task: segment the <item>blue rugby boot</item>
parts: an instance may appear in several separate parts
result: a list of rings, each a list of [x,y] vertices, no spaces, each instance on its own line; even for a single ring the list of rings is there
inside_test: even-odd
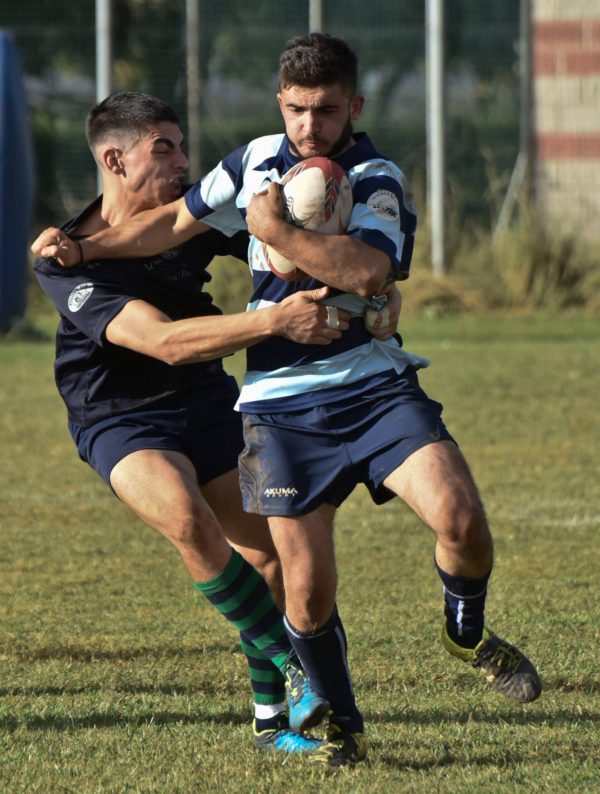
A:
[[[442,632],[442,643],[448,652],[478,669],[484,674],[488,685],[513,701],[527,703],[536,700],[542,692],[542,683],[536,669],[529,659],[517,648],[499,637],[486,627],[483,631],[483,638],[476,647],[472,649],[459,646],[449,637],[445,622]]]
[[[256,720],[253,721],[253,738],[255,746],[260,749],[268,751],[276,751],[288,753],[313,752],[321,746],[321,740],[308,734],[294,733],[289,727],[288,717],[283,713],[279,713],[273,720],[269,720],[269,728],[258,731]]]
[[[287,695],[289,712],[289,723],[291,730],[300,733],[319,724],[328,713],[330,709],[330,704],[326,699],[313,690],[295,655],[287,660],[285,675],[285,683]]]

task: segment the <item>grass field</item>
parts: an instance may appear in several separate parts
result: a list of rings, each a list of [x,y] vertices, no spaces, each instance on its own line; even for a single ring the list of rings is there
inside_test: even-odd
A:
[[[307,769],[302,759],[260,754],[252,748],[246,667],[231,629],[194,592],[174,552],[164,540],[130,516],[92,472],[79,462],[69,439],[51,371],[52,342],[17,337],[0,345],[0,415],[2,447],[0,466],[0,792],[532,792],[595,791],[600,787],[600,604],[598,531],[600,527],[600,318],[578,316],[462,317],[403,321],[407,349],[429,356],[434,363],[421,380],[432,396],[444,401],[446,421],[472,464],[494,529],[497,561],[488,601],[489,625],[524,648],[537,663],[546,686],[541,700],[526,707],[512,705],[484,688],[473,671],[447,655],[439,646],[441,591],[432,567],[433,537],[397,502],[375,509],[360,489],[340,511],[336,530],[340,575],[339,605],[350,636],[350,663],[371,739],[369,759],[354,769],[331,772]],[[237,375],[242,362],[238,357],[230,362]]]

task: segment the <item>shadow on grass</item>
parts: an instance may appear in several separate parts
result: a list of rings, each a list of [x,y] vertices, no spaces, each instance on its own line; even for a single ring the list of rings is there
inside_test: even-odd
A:
[[[499,767],[521,764],[528,759],[525,755],[507,752],[500,756],[496,755],[484,755],[477,757],[469,757],[468,759],[450,751],[448,747],[442,746],[440,750],[440,755],[426,760],[404,759],[403,756],[408,748],[401,743],[397,744],[397,755],[392,755],[388,753],[378,754],[377,761],[391,768],[418,771],[427,771],[438,768],[453,767],[481,767],[492,766]]]
[[[66,696],[83,695],[95,692],[103,692],[107,694],[123,693],[132,695],[141,694],[173,696],[188,696],[203,695],[207,696],[234,695],[239,693],[239,684],[228,685],[224,684],[218,686],[208,683],[193,685],[161,684],[126,684],[122,685],[116,684],[92,684],[84,686],[37,686],[25,687],[21,686],[7,687],[0,687],[0,697],[25,697]]]
[[[239,646],[231,643],[225,643],[211,642],[209,646],[203,646],[198,648],[161,646],[157,647],[144,646],[137,648],[94,649],[72,646],[52,646],[33,649],[4,649],[3,652],[9,657],[25,662],[30,661],[63,660],[86,662],[111,661],[129,661],[139,659],[181,658],[223,652],[239,652]]]
[[[514,713],[491,714],[468,712],[454,716],[445,708],[427,710],[411,711],[407,710],[365,715],[366,724],[387,724],[391,726],[412,725],[430,725],[441,726],[473,724],[525,726],[542,725],[549,727],[570,726],[577,722],[597,720],[597,709],[583,711],[579,708],[571,710],[546,711],[538,708]],[[0,728],[12,731],[19,729],[63,731],[81,729],[123,727],[137,727],[146,725],[193,724],[203,723],[240,725],[248,722],[248,716],[230,710],[222,713],[207,713],[200,711],[196,714],[169,712],[149,713],[132,717],[121,714],[91,714],[84,716],[30,716],[20,719],[10,716],[0,717]],[[149,686],[145,687],[119,687],[112,691],[135,693],[159,693],[170,695],[199,693],[213,695],[225,695],[224,687],[183,687]],[[107,690],[99,687],[64,689],[51,687],[0,690],[0,696],[20,694],[34,696],[74,694]],[[423,766],[403,763],[401,765],[416,769],[428,768],[429,764]],[[446,761],[442,758],[432,762],[431,766],[445,765]],[[447,763],[458,762],[455,757],[448,754]],[[511,763],[517,760],[524,760],[510,757]],[[237,692],[237,687],[232,687],[232,693]]]
[[[409,710],[382,712],[373,715],[365,714],[365,724],[416,725],[427,725],[474,724],[526,726],[537,724],[552,727],[565,725],[570,726],[575,722],[590,721],[597,722],[598,714],[597,709],[583,710],[578,707],[571,709],[560,709],[549,711],[535,705],[520,707],[515,704],[516,711],[488,714],[474,710],[470,710],[460,714],[453,713],[448,709],[440,708],[428,710]]]
[[[417,761],[403,759],[403,753],[408,749],[398,746],[398,757],[387,754],[382,754],[377,757],[377,761],[390,768],[424,772],[439,768],[456,767],[507,767],[522,764],[529,760],[526,755],[507,753],[500,756],[494,755],[485,755],[467,758],[452,754],[446,750],[437,757],[433,757],[429,760]]]
[[[451,768],[466,770],[474,767],[478,768],[491,767],[503,769],[513,769],[524,764],[539,763],[539,752],[535,748],[530,755],[526,753],[516,753],[506,749],[500,750],[496,753],[484,753],[474,757],[470,752],[468,756],[461,756],[460,753],[452,752],[447,746],[441,748],[439,757],[432,756],[428,759],[418,760],[410,756],[410,748],[399,742],[396,747],[397,755],[393,755],[388,752],[384,753],[375,753],[378,762],[392,769],[397,769],[424,772],[440,768]],[[551,754],[552,764],[562,763],[572,764],[575,758],[572,749],[562,750],[552,747]]]
[[[65,716],[31,716],[20,720],[13,717],[6,717],[0,718],[0,729],[15,731],[22,728],[29,730],[63,732],[84,729],[110,729],[116,727],[128,727],[132,728],[148,726],[167,726],[175,724],[189,724],[194,725],[204,723],[235,726],[249,723],[249,716],[230,711],[220,713],[200,713],[193,715],[186,713],[164,712],[151,713],[134,717],[116,714],[91,714],[84,716],[69,717]]]

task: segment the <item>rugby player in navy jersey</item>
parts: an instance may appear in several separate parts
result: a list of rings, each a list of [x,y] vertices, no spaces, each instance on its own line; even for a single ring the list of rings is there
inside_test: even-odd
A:
[[[327,326],[327,310],[316,302],[322,291],[302,293],[266,312],[224,317],[203,287],[210,278],[205,269],[215,254],[231,254],[246,261],[248,238],[246,231],[229,238],[215,231],[159,255],[130,260],[96,262],[65,270],[50,258],[35,261],[36,278],[60,311],[55,368],[57,384],[68,410],[69,428],[80,454],[140,518],[171,540],[198,587],[241,631],[241,644],[248,660],[255,704],[254,739],[259,747],[290,752],[315,748],[320,742],[287,729],[285,678],[293,689],[292,716],[297,725],[328,708],[325,702],[305,685],[301,668],[289,656],[291,649],[280,617],[263,581],[249,563],[263,574],[282,607],[281,572],[265,519],[242,512],[236,459],[243,446],[240,415],[232,410],[239,389],[225,372],[219,357],[276,333],[299,342],[326,345],[342,333]],[[91,110],[87,122],[88,141],[103,178],[103,195],[62,227],[76,240],[126,220],[142,210],[166,204],[180,196],[187,160],[181,148],[182,136],[174,111],[158,99],[133,91],[111,96]]]
[[[382,306],[388,283],[407,278],[417,217],[400,168],[376,151],[367,135],[352,130],[364,104],[357,92],[357,58],[344,41],[321,33],[291,39],[280,58],[278,97],[286,133],[258,139],[230,155],[179,201],[87,240],[79,252],[72,241],[49,230],[36,241],[36,248],[58,257],[66,265],[97,257],[154,252],[182,242],[212,226],[231,234],[246,227],[251,233],[249,257],[255,284],[249,310],[273,306],[301,289],[327,284],[334,288],[324,303],[351,314],[349,330],[326,349],[304,347],[274,336],[248,349],[248,369],[237,405],[244,416],[245,449],[239,461],[245,511],[266,515],[283,567],[288,635],[316,691],[329,701],[331,708],[325,743],[311,755],[313,761],[333,766],[354,763],[367,755],[362,718],[356,704],[347,665],[346,638],[336,606],[336,573],[333,542],[334,511],[361,481],[378,504],[398,496],[435,532],[435,567],[442,581],[445,603],[442,643],[451,654],[481,670],[492,687],[518,703],[537,699],[542,687],[535,667],[519,650],[490,631],[484,624],[484,609],[494,547],[482,503],[466,461],[441,419],[442,407],[421,390],[416,372],[429,362],[404,350],[399,336],[384,340],[370,338],[361,319],[366,309]],[[333,157],[348,173],[355,202],[346,235],[323,236],[285,223],[277,181],[300,160],[317,155]],[[270,272],[263,253],[264,241],[310,276],[299,283],[283,281]]]

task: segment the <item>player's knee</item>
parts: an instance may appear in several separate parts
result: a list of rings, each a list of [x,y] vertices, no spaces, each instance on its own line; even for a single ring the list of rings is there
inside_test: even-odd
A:
[[[216,518],[210,509],[195,505],[191,505],[174,512],[169,518],[167,536],[176,547],[182,549],[190,549],[198,553],[204,553],[214,542],[215,535],[222,536],[222,531]]]
[[[298,586],[290,588],[286,585],[286,608],[289,614],[293,613],[295,618],[293,624],[302,631],[311,631],[324,625],[330,617],[335,605],[335,594],[336,590],[335,581],[329,581],[320,583],[313,582],[304,586]]]
[[[491,541],[486,515],[480,500],[468,494],[458,493],[441,507],[438,518],[437,531],[438,536],[446,546],[453,548],[474,551],[486,548],[490,545]]]

